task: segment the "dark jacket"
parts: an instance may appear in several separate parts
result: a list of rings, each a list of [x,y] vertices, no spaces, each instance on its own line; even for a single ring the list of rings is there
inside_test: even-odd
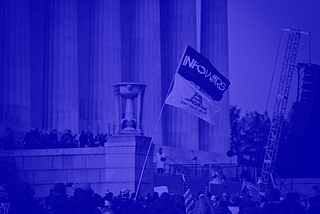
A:
[[[51,207],[52,214],[65,214],[66,212],[66,206],[67,196],[62,194],[63,195],[55,195],[50,199],[49,203],[50,209]]]
[[[228,207],[227,208],[225,207],[217,206],[214,210],[215,214],[232,214]]]
[[[261,214],[281,214],[283,213],[282,208],[283,210],[283,207],[280,201],[271,201],[269,202],[268,202],[260,209],[258,213]]]
[[[150,209],[150,214],[175,214],[179,213],[177,209],[173,206],[170,203],[170,194],[165,192],[163,193],[162,193],[160,197]]]
[[[102,197],[98,194],[94,194],[90,191],[83,190],[80,188],[76,188],[75,192],[73,197],[68,198],[67,205],[67,214],[94,214],[97,207],[101,207],[104,205],[104,201]]]

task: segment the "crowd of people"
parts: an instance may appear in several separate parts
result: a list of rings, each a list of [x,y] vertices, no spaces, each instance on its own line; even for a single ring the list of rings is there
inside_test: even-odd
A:
[[[298,193],[287,193],[284,199],[280,201],[280,195],[279,190],[275,188],[271,189],[266,198],[263,198],[259,201],[252,200],[251,195],[244,195],[240,196],[223,193],[220,197],[199,191],[191,206],[185,204],[185,199],[183,195],[175,194],[164,192],[159,196],[158,192],[149,193],[144,197],[139,194],[132,193],[128,188],[122,188],[118,196],[108,190],[103,197],[93,191],[89,183],[85,183],[79,187],[68,187],[73,189],[73,195],[67,195],[67,186],[62,183],[58,183],[49,191],[49,195],[43,200],[38,200],[34,198],[34,194],[29,183],[22,183],[20,187],[18,194],[12,195],[7,193],[3,185],[0,185],[0,213],[3,214],[231,214],[232,207],[238,207],[237,214],[316,214],[320,213],[320,190],[317,190],[316,196],[310,198],[308,207],[303,206],[300,202],[300,197]]]
[[[77,134],[73,134],[71,130],[66,129],[59,139],[58,134],[58,130],[54,129],[49,133],[43,132],[37,128],[31,130],[25,134],[23,141],[18,147],[16,144],[18,142],[15,142],[12,130],[10,128],[6,128],[4,136],[0,139],[0,150],[19,149],[37,149],[60,148],[66,148],[89,147],[103,147],[105,142],[107,142],[108,138],[108,134],[98,133],[95,137],[94,134],[87,129],[82,131],[79,137],[77,139]]]

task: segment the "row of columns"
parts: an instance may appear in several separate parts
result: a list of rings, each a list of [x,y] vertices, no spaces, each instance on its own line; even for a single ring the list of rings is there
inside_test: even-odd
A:
[[[175,1],[147,0],[131,1],[118,0],[106,1],[102,0],[88,1],[69,0],[65,1],[48,1],[44,4],[45,26],[42,26],[44,35],[39,48],[44,50],[43,65],[38,71],[43,73],[40,79],[41,86],[33,86],[34,71],[30,69],[30,45],[30,24],[30,15],[33,20],[37,19],[36,14],[30,14],[28,3],[37,0],[2,1],[1,8],[5,13],[1,30],[5,35],[5,45],[0,46],[2,53],[9,53],[1,64],[2,72],[0,81],[4,83],[4,91],[1,95],[1,108],[4,113],[0,122],[9,126],[18,126],[29,128],[36,118],[31,118],[34,97],[40,95],[42,115],[32,124],[38,128],[50,130],[55,128],[61,131],[68,129],[78,133],[83,129],[90,128],[92,132],[106,133],[109,124],[117,124],[115,113],[113,84],[125,81],[138,82],[146,84],[145,102],[143,114],[144,133],[148,136],[152,136],[165,97],[186,45],[197,47],[197,41],[201,41],[200,51],[209,58],[221,73],[228,78],[227,27],[227,11],[225,1],[202,1],[201,22],[201,38],[197,37],[197,0]],[[179,148],[198,149],[205,151],[221,151],[226,150],[219,145],[228,143],[229,131],[228,107],[229,99],[227,91],[221,102],[221,110],[216,116],[217,123],[213,126],[182,110],[169,106],[165,106],[154,140],[155,143]]]

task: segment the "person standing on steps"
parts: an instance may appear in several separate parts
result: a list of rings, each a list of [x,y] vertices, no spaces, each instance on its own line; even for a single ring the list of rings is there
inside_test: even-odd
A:
[[[164,169],[166,157],[165,153],[162,152],[162,148],[159,148],[159,150],[156,156],[156,161],[158,173],[163,173],[164,171]]]

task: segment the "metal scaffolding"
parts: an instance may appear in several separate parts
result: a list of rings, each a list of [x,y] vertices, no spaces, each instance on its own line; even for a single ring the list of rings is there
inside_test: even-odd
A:
[[[259,184],[260,194],[265,195],[269,192],[273,179],[272,175],[274,171],[275,164],[282,127],[283,121],[285,115],[287,104],[290,88],[292,78],[295,67],[295,63],[301,34],[310,34],[304,31],[292,29],[281,29],[284,31],[288,31],[289,33],[286,49],[284,61],[283,63],[281,77],[276,98],[272,121],[271,122],[265,154],[262,168],[261,177]]]

